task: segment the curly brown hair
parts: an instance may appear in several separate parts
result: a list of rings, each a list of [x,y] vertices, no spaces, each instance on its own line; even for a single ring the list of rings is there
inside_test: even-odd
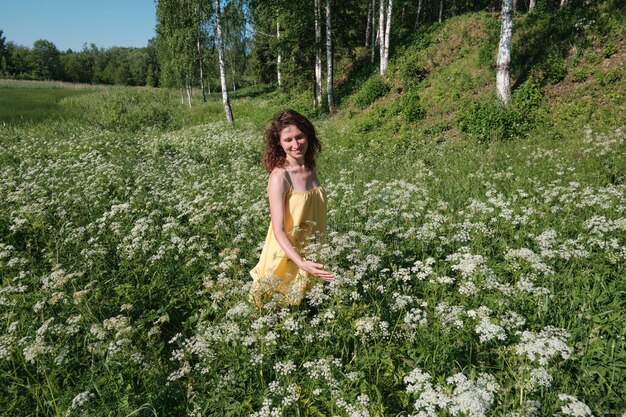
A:
[[[295,126],[307,137],[308,146],[304,156],[305,160],[305,166],[310,169],[316,168],[315,158],[322,149],[321,143],[317,137],[315,129],[311,121],[304,116],[294,110],[288,109],[276,114],[271,121],[265,133],[264,140],[264,162],[267,172],[272,172],[275,167],[283,167],[286,159],[286,155],[280,144],[280,134],[283,129],[288,126]]]

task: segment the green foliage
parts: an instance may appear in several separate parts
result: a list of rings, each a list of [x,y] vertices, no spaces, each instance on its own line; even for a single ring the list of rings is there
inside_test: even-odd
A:
[[[419,120],[423,119],[426,113],[425,109],[421,106],[420,101],[420,96],[416,90],[409,90],[401,95],[396,101],[395,106],[396,106],[406,122],[411,123],[415,122]]]
[[[608,58],[617,53],[618,49],[616,39],[614,35],[608,37],[604,46],[604,51],[603,51],[605,59],[606,58]]]
[[[540,87],[533,80],[529,80],[524,83],[513,93],[511,101],[506,107],[494,96],[489,96],[469,105],[463,109],[459,117],[458,122],[461,131],[467,133],[469,137],[473,138],[481,142],[487,142],[495,140],[509,140],[517,138],[523,138],[534,128],[541,124],[544,120],[544,99]]]
[[[129,90],[112,90],[94,94],[86,98],[76,98],[63,100],[62,105],[69,111],[81,116],[88,122],[106,129],[117,131],[135,132],[147,129],[169,130],[179,127],[177,107],[172,104],[165,92],[158,93],[149,91]]]
[[[405,88],[409,88],[421,82],[428,74],[423,61],[423,49],[427,48],[430,44],[430,42],[423,41],[418,43],[411,48],[408,48],[399,55],[390,65],[389,71],[394,74],[394,78],[399,84]]]
[[[623,67],[616,67],[606,71],[602,71],[598,73],[597,77],[599,82],[601,86],[605,86],[609,85],[616,84],[624,78]]]
[[[562,80],[566,76],[566,71],[564,65],[564,61],[562,53],[558,47],[550,47],[547,56],[543,61],[540,67],[543,72],[545,78],[550,84],[555,84]]]
[[[357,130],[362,133],[366,133],[371,132],[383,126],[383,125],[388,118],[390,113],[389,108],[383,105],[378,105],[373,108],[366,113],[364,119],[360,121],[357,127]]]
[[[353,96],[354,103],[360,108],[364,108],[367,107],[375,101],[385,95],[389,92],[389,87],[379,74],[375,74],[369,78]]]
[[[470,137],[478,140],[482,142],[488,142],[494,140],[506,140],[515,138],[519,136],[518,126],[522,119],[520,114],[514,110],[512,106],[504,106],[495,96],[491,96],[486,99],[482,99],[466,108],[459,117],[458,123],[461,131],[466,133]]]

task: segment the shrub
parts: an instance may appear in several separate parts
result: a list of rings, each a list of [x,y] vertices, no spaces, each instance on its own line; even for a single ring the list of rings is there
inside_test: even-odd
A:
[[[549,52],[546,58],[541,65],[541,69],[543,70],[544,76],[547,82],[553,84],[557,83],[565,77],[566,73],[564,66],[564,61],[563,56],[561,52],[558,47],[552,47]]]
[[[389,87],[379,75],[374,75],[365,82],[359,91],[355,94],[354,99],[355,104],[360,108],[364,108],[370,105],[376,100],[389,92]]]
[[[384,106],[378,106],[368,113],[366,118],[358,124],[357,130],[361,133],[365,133],[370,132],[378,128],[380,128],[390,115],[390,112],[388,108]]]
[[[525,137],[532,128],[543,123],[545,119],[543,95],[538,85],[532,80],[527,80],[513,93],[510,104],[505,106],[494,96],[490,96],[477,102],[462,110],[458,120],[460,129],[471,137],[485,143],[494,140],[507,140]]]
[[[407,122],[414,122],[423,119],[425,115],[425,109],[421,106],[419,94],[415,90],[410,90],[400,96],[396,102],[396,105],[399,111]]]

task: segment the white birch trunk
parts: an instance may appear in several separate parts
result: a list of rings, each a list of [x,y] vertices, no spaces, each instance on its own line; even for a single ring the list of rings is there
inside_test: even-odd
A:
[[[560,3],[560,8],[562,9],[566,7],[567,7],[568,3],[568,1],[566,0],[561,0]]]
[[[386,18],[386,25],[384,38],[385,42],[384,51],[384,58],[381,58],[381,75],[386,75],[388,65],[389,49],[390,38],[391,20],[392,14],[393,0],[388,0]]]
[[[181,105],[184,105],[184,99],[185,91],[184,87],[181,86],[180,92],[181,100]]]
[[[443,12],[444,0],[440,0],[439,17],[438,23],[442,23],[443,17]]]
[[[377,25],[376,24],[376,0],[372,0],[372,23],[371,21],[372,27],[372,33],[371,56],[371,62],[373,63],[375,60],[376,43],[378,38],[378,32],[376,29]]]
[[[218,49],[218,55],[220,71],[220,78],[222,94],[222,99],[227,121],[234,124],[234,120],[229,100],[227,88],[224,55],[224,47],[221,24],[220,0],[215,0],[216,24],[216,37]]]
[[[190,83],[189,78],[187,75],[185,78],[185,90],[188,102],[188,107],[190,108],[192,107],[191,94],[191,87]]]
[[[365,42],[365,48],[369,48],[371,23],[373,11],[373,6],[372,1],[370,1],[368,7],[368,11],[366,27]]]
[[[202,53],[200,44],[200,40],[198,37],[197,42],[197,46],[199,59],[200,79],[201,88],[202,92],[203,100],[205,102],[207,101],[206,96],[204,83],[203,72],[203,68]]]
[[[501,29],[500,40],[497,59],[496,91],[499,98],[506,106],[510,99],[510,66],[511,48],[512,28],[513,24],[512,19],[513,12],[512,7],[512,0],[503,0],[502,4],[501,21]]]
[[[419,25],[419,21],[423,5],[423,0],[419,0],[418,3],[417,13],[414,29],[415,30],[417,29]]]
[[[279,89],[282,89],[282,85],[281,66],[282,57],[280,52],[279,50],[277,57],[277,80]],[[277,22],[277,39],[280,39],[280,25],[278,21]]]
[[[315,50],[315,92],[314,107],[320,106],[322,102],[322,73],[321,50],[321,15],[320,0],[315,0],[314,4],[315,28],[315,41],[316,45]]]
[[[329,112],[332,112],[334,108],[333,97],[333,61],[332,38],[332,21],[331,17],[332,15],[331,0],[326,0],[326,43],[327,65],[327,90],[328,108]]]
[[[529,5],[529,11],[531,11],[535,9],[536,5],[536,0],[530,0]]]
[[[384,49],[385,47],[385,38],[384,40],[385,32],[385,0],[380,0],[379,13],[379,25],[378,25],[380,58],[380,68],[379,70],[381,75],[383,75],[383,61],[385,53]]]

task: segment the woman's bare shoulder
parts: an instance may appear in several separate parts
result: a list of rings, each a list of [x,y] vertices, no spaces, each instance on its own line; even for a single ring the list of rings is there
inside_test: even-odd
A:
[[[285,190],[289,187],[289,183],[286,176],[286,171],[282,168],[276,167],[270,172],[268,182],[268,189],[273,188],[281,190]]]

